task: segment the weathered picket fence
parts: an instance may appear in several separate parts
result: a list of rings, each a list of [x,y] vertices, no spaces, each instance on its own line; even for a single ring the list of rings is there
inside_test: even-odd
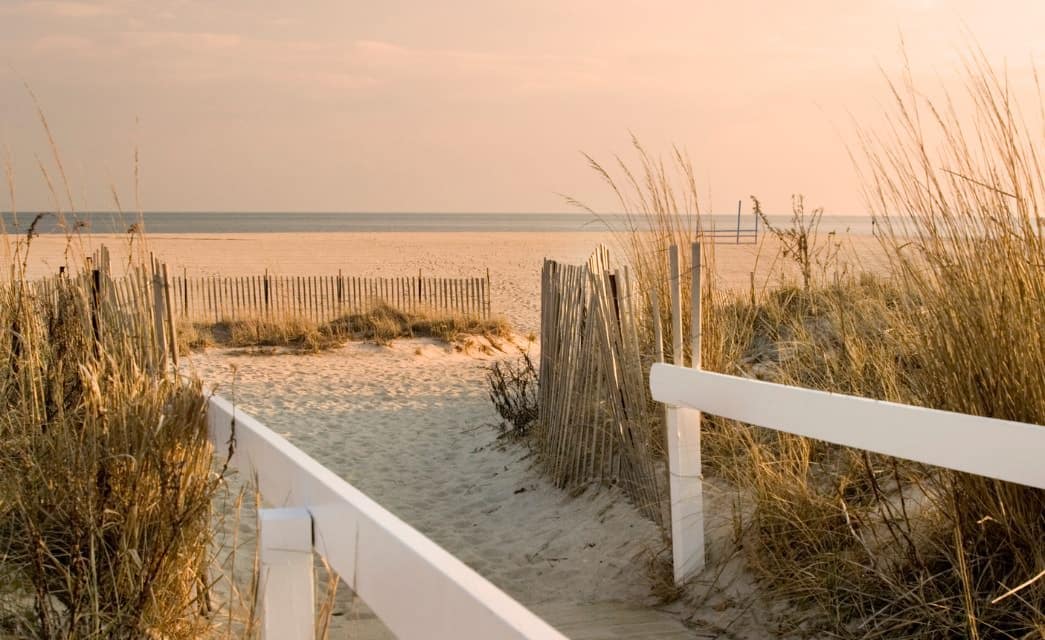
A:
[[[692,318],[690,334],[691,353],[696,355],[689,368],[685,368],[682,331],[681,282],[678,249],[672,246],[670,257],[674,365],[653,364],[649,384],[654,399],[667,405],[666,413],[672,542],[675,580],[680,584],[705,567],[704,522],[701,459],[701,411],[761,427],[1010,482],[1045,489],[1045,426],[955,413],[771,383],[700,370],[700,245],[692,245]]]
[[[62,267],[57,275],[32,281],[31,286],[38,303],[50,305],[61,305],[61,292],[82,284],[82,289],[91,293],[88,302],[94,336],[100,342],[106,333],[119,334],[123,340],[133,341],[137,346],[138,352],[144,354],[154,368],[164,368],[168,362],[178,365],[176,322],[173,315],[167,265],[153,258],[149,261],[126,266],[124,275],[115,278],[111,273],[109,251],[103,246],[92,255],[81,269],[74,270]],[[79,280],[90,280],[79,284]]]
[[[259,552],[261,567],[258,604],[261,617],[263,640],[312,640],[315,636],[314,553],[321,554],[396,637],[405,639],[456,640],[460,639],[565,640],[564,636],[453,556],[264,425],[223,398],[212,395],[207,406],[210,437],[218,452],[232,451],[231,463],[246,477],[254,477],[266,508],[259,510]]]
[[[663,488],[653,463],[654,432],[649,428],[649,400],[640,355],[636,321],[635,293],[628,269],[611,271],[608,250],[601,246],[584,266],[563,265],[546,259],[542,273],[540,384],[539,389],[539,440],[542,456],[554,482],[561,487],[580,487],[592,483],[619,484],[646,515],[656,522],[663,523]]]
[[[426,312],[488,319],[491,312],[489,272],[483,277],[457,278],[438,278],[418,276],[386,278],[368,278],[347,276],[342,274],[323,276],[283,276],[266,274],[235,277],[209,276],[202,277],[177,276],[170,279],[174,312],[177,317],[204,322],[253,318],[280,317],[297,317],[324,322],[349,314],[364,314],[383,304],[408,312]]]

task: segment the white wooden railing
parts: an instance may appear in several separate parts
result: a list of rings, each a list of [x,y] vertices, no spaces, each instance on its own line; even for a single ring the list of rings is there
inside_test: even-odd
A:
[[[247,477],[255,477],[265,507],[259,511],[259,548],[261,567],[259,600],[263,637],[267,640],[298,640],[314,638],[315,603],[314,598],[313,553],[319,553],[395,635],[403,639],[565,639],[560,633],[440,547],[252,417],[238,410],[226,399],[212,395],[208,407],[209,434],[219,457],[232,450],[231,464]]]
[[[699,450],[700,412],[704,412],[779,431],[1038,488],[1045,489],[1045,426],[967,415],[788,386],[665,364],[655,364],[651,370],[650,381],[653,399],[670,405],[676,414],[668,436],[671,500],[676,580],[681,582],[701,569],[704,565],[702,492]]]
[[[673,247],[670,256],[675,365],[653,364],[650,376],[652,398],[667,405],[667,440],[675,581],[680,584],[701,570],[705,563],[700,436],[701,412],[707,413],[753,425],[1041,489],[1045,489],[1045,426],[943,411],[771,383],[700,370],[699,356],[689,369],[682,366],[680,278],[677,248]],[[694,275],[692,318],[699,319],[700,257],[699,245],[693,245]],[[700,320],[693,323],[690,336],[692,353],[700,354]]]

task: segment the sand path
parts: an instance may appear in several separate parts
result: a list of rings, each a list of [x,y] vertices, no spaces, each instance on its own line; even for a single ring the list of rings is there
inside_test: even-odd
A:
[[[577,626],[586,615],[626,620],[625,610],[647,623],[649,611],[637,606],[650,601],[645,571],[649,551],[662,546],[659,531],[616,493],[607,489],[576,500],[550,485],[534,466],[534,459],[524,445],[497,440],[497,417],[485,392],[484,377],[490,356],[460,354],[428,341],[401,341],[388,348],[356,343],[334,351],[313,355],[235,355],[216,351],[191,358],[197,372],[242,407],[527,606],[547,609],[552,620],[585,637],[601,637]],[[339,617],[338,629],[353,636],[352,611]],[[577,606],[608,602],[613,604],[577,614]],[[669,629],[684,629],[670,614],[662,614]],[[365,636],[383,637],[371,629]]]

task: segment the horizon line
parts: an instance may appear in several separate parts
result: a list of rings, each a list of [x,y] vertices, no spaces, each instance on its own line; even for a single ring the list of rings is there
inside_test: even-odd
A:
[[[81,214],[134,216],[142,214],[270,214],[303,215],[414,215],[541,215],[586,216],[622,216],[645,217],[647,213],[631,212],[545,211],[391,211],[341,210],[285,210],[207,209],[152,209],[139,212],[112,210],[89,210],[67,211],[44,210],[2,211],[3,215],[76,215]],[[701,212],[678,215],[703,216],[737,216],[732,212]],[[824,211],[824,216],[871,216],[871,213],[833,212]],[[764,214],[769,216],[790,215],[790,212]],[[752,216],[755,212],[742,212],[740,216]]]

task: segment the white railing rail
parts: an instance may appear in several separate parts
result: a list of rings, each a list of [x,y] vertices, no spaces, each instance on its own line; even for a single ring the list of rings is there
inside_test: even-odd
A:
[[[682,366],[681,285],[678,250],[671,246],[669,270],[671,280],[675,365],[653,364],[650,375],[652,398],[667,405],[666,415],[674,576],[679,585],[705,566],[700,431],[702,412],[761,427],[1045,490],[1045,426],[988,418],[783,385],[700,370],[700,245],[692,246],[692,300],[691,353],[698,354],[690,369]]]
[[[663,364],[654,364],[650,377],[653,398],[658,401],[809,438],[1033,487],[1045,489],[1045,427],[1036,425],[938,410],[784,385]]]
[[[296,640],[313,637],[314,606],[313,585],[313,552],[321,554],[329,564],[397,637],[434,639],[489,638],[520,639],[565,639],[560,633],[467,566],[264,425],[219,396],[211,396],[208,407],[208,422],[217,457],[232,451],[231,463],[247,477],[255,477],[263,502],[270,507],[259,512],[259,541],[262,566],[260,601],[263,635],[268,640]]]

